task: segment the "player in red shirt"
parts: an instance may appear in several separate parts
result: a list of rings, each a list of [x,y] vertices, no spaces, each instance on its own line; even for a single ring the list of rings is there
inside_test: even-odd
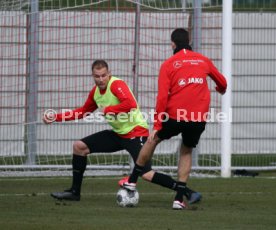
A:
[[[126,83],[122,80],[116,77],[112,76],[108,68],[108,64],[103,60],[95,60],[92,65],[92,74],[95,84],[88,96],[86,101],[83,106],[64,113],[55,114],[44,114],[43,119],[44,123],[48,124],[85,118],[98,108],[102,113],[101,118],[105,117],[108,122],[111,126],[113,130],[104,130],[90,135],[74,142],[73,147],[73,157],[72,161],[73,175],[72,184],[71,188],[61,192],[54,192],[50,195],[57,199],[61,199],[79,201],[81,197],[81,187],[83,179],[83,175],[87,164],[87,155],[91,153],[104,152],[108,153],[123,150],[127,150],[135,162],[142,147],[148,136],[148,125],[142,116],[136,100]],[[141,176],[146,180],[159,185],[175,190],[176,186],[176,181],[168,175],[152,171],[151,162],[148,162],[142,171]],[[132,121],[125,116],[132,116]],[[123,115],[120,119],[120,115]]]
[[[128,181],[122,186],[130,190],[135,190],[139,174],[146,162],[150,160],[158,143],[165,139],[168,139],[181,133],[182,137],[182,142],[178,167],[178,178],[176,194],[173,204],[173,209],[185,209],[185,204],[182,196],[186,196],[190,203],[195,203],[201,199],[201,194],[189,189],[186,184],[188,180],[192,164],[192,150],[198,143],[201,135],[205,128],[210,102],[210,93],[207,82],[207,78],[209,75],[216,84],[216,89],[219,93],[224,94],[228,85],[223,75],[218,71],[209,58],[193,51],[189,44],[189,34],[185,29],[179,28],[173,31],[171,35],[171,44],[174,51],[174,55],[168,59],[161,65],[158,82],[158,90],[154,128],[147,141],[141,150],[132,173]]]

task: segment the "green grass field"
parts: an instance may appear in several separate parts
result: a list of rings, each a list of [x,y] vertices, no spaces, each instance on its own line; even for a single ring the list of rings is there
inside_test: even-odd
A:
[[[171,209],[174,192],[140,180],[138,187],[140,195],[140,201],[138,207],[132,208],[120,208],[115,201],[118,177],[86,177],[83,185],[82,198],[80,202],[66,202],[60,203],[51,198],[49,192],[58,191],[69,187],[72,179],[67,177],[61,178],[0,178],[0,229],[12,229],[63,229],[128,230],[144,230],[148,229],[152,230],[207,229],[271,229],[275,229],[276,223],[276,173],[265,175],[261,174],[255,178],[243,177],[227,179],[217,178],[191,178],[189,185],[203,194],[203,200],[195,206],[197,210],[175,211]]]

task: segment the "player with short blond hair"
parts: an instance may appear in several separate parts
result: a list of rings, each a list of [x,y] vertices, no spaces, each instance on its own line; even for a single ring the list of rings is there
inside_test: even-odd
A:
[[[95,85],[90,92],[86,101],[82,107],[63,113],[57,114],[55,118],[50,115],[42,117],[45,124],[49,124],[55,121],[58,122],[81,119],[98,108],[113,130],[105,130],[90,135],[80,140],[74,142],[73,147],[73,157],[72,161],[73,173],[72,187],[62,192],[57,192],[51,193],[51,196],[58,199],[72,200],[79,201],[81,197],[81,187],[83,179],[83,175],[87,164],[87,155],[91,153],[104,152],[108,153],[118,151],[123,149],[128,151],[135,163],[141,148],[145,142],[149,134],[148,129],[148,125],[141,114],[140,109],[136,100],[127,84],[122,80],[114,76],[112,76],[108,68],[108,64],[103,60],[96,60],[92,65],[92,75]],[[151,164],[149,161],[145,166],[141,173],[143,179],[170,189],[175,189],[176,183],[170,176],[156,172],[151,169]],[[124,178],[118,183],[122,185],[126,178]],[[120,113],[125,115],[120,119]]]

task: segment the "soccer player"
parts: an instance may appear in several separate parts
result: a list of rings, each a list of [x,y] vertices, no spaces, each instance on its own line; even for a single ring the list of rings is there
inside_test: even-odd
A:
[[[147,122],[143,118],[136,100],[126,83],[122,80],[116,77],[112,76],[108,68],[108,64],[103,60],[96,60],[92,65],[92,74],[95,84],[83,106],[67,112],[58,114],[55,116],[52,114],[46,114],[43,118],[44,123],[49,124],[55,121],[58,122],[80,119],[88,115],[97,109],[99,109],[113,130],[106,130],[96,133],[74,142],[73,147],[73,157],[72,162],[73,172],[72,187],[62,192],[54,192],[50,195],[57,199],[61,199],[79,201],[81,197],[81,187],[83,179],[83,175],[87,164],[87,155],[91,153],[104,152],[109,153],[124,149],[128,151],[135,162],[138,156],[140,150],[149,135]],[[141,173],[143,179],[170,189],[175,189],[177,183],[170,176],[156,172],[151,169],[151,162],[146,164]]]
[[[220,94],[224,94],[227,87],[227,83],[223,75],[218,71],[209,58],[193,51],[189,44],[189,34],[184,28],[176,28],[171,35],[171,44],[174,54],[161,65],[158,82],[158,90],[154,128],[140,152],[132,173],[128,180],[123,185],[126,189],[135,190],[138,177],[144,169],[145,164],[151,159],[157,144],[164,140],[168,139],[181,133],[182,137],[182,142],[178,167],[178,179],[176,187],[176,194],[172,208],[181,210],[187,208],[182,196],[186,196],[188,200],[201,200],[201,194],[194,192],[187,187],[187,183],[192,165],[192,150],[198,143],[201,135],[205,128],[210,101],[210,93],[207,82],[207,76],[210,76],[213,81],[217,84],[216,89]],[[168,114],[168,120],[164,119],[163,113]]]

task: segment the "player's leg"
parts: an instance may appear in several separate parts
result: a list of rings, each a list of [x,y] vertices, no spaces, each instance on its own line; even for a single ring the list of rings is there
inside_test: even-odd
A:
[[[131,183],[135,184],[137,182],[138,176],[142,174],[141,173],[145,164],[145,162],[147,162],[152,158],[154,151],[156,147],[162,140],[169,139],[173,136],[179,135],[180,131],[176,121],[169,119],[169,120],[162,123],[162,129],[158,131],[153,141],[147,141],[143,147],[142,148],[140,152],[131,175],[128,181],[131,185]]]
[[[151,162],[148,158],[147,160],[146,163],[142,170],[141,175],[141,177],[145,180],[150,182],[164,187],[170,189],[175,190],[177,182],[170,176],[165,174],[153,171],[151,167]],[[152,150],[152,155],[154,151],[155,150]],[[137,159],[137,161],[139,165],[139,161]],[[142,150],[139,155],[142,153]],[[132,179],[128,180],[131,181],[131,180]],[[139,159],[139,157],[137,158]]]
[[[200,137],[205,128],[205,122],[189,122],[187,123],[181,123],[182,129],[182,140],[183,142],[181,146],[180,152],[180,156],[178,166],[178,174],[177,193],[175,197],[175,201],[183,202],[183,196],[186,196],[190,204],[198,202],[202,197],[200,193],[194,191],[187,187],[187,184],[189,177],[192,165],[192,151],[194,147],[198,144]]]
[[[146,141],[140,152],[134,168],[130,177],[127,184],[125,182],[124,187],[128,189],[135,189],[136,183],[138,179],[139,176],[143,170],[145,163],[149,161],[152,157],[153,154],[156,147],[161,141],[165,139],[169,139],[173,136],[178,135],[180,132],[179,128],[177,124],[177,121],[170,119],[167,121],[162,123],[162,130],[158,131],[154,139],[150,142],[151,141]]]
[[[90,152],[89,148],[88,147],[86,143],[81,140],[79,140],[74,142],[73,147],[72,167],[73,170],[72,173],[73,174],[71,190],[74,195],[80,196],[81,188],[83,177],[84,172],[86,168],[87,162],[87,156]]]
[[[82,183],[83,179],[83,175],[85,171],[87,162],[87,156],[89,153],[104,152],[113,152],[123,149],[118,143],[117,136],[113,131],[109,130],[105,130],[100,132],[99,132],[86,137],[78,141],[74,142],[73,147],[73,156],[72,161],[73,173],[72,184],[71,188],[66,190],[63,192],[52,193],[51,195],[55,198],[59,199],[76,200],[80,200],[80,196]]]
[[[150,171],[143,173],[142,171],[142,178],[145,180],[150,182],[161,186],[169,189],[174,190],[176,189],[177,182],[170,176],[162,173],[157,172],[153,170],[150,170]]]
[[[55,192],[51,193],[51,196],[58,199],[63,199],[68,200],[79,201],[80,199],[81,185],[82,185],[83,175],[86,168],[87,160],[87,156],[90,152],[89,148],[88,147],[82,140],[78,140],[73,143],[73,147],[72,168],[72,185],[70,189],[67,189],[63,192]]]
[[[144,168],[146,164],[150,165],[149,160],[150,160],[149,156],[141,155],[139,155],[139,154],[146,145],[147,141],[147,137],[135,137],[137,138],[125,139],[121,139],[122,144],[124,147],[130,154],[135,164],[134,168],[130,177],[124,178],[123,179],[119,181],[119,185],[122,186],[127,189],[131,190],[135,190],[136,188],[136,183],[138,179],[139,176],[142,175],[142,171],[144,171]],[[143,160],[140,160],[141,164],[142,165],[138,165],[137,162],[138,154],[140,158],[141,156]],[[152,169],[150,168],[151,169],[147,171],[149,171]]]
[[[175,197],[175,201],[183,202],[183,195],[188,196],[188,189],[186,185],[188,180],[191,169],[192,163],[192,150],[193,148],[188,147],[183,144],[182,143],[180,151],[180,155],[178,165],[178,173],[177,192]]]
[[[167,175],[158,172],[154,172],[151,167],[151,163],[150,159],[146,157],[142,159],[145,161],[142,161],[144,165],[141,172],[137,172],[138,176],[136,177],[138,178],[139,175],[145,180],[159,185],[170,189],[174,189],[176,185],[176,181],[174,179]],[[134,162],[137,161],[138,163],[138,159],[142,156],[140,155],[143,154],[141,150],[142,146],[145,146],[147,142],[145,137],[136,137],[138,138],[131,139],[127,139],[123,140],[123,145],[126,150],[130,153]],[[125,181],[122,181],[122,183],[118,182],[121,186],[124,182],[128,182],[129,180]],[[151,149],[152,153],[154,150]],[[157,144],[156,142],[156,146],[159,142],[159,140]],[[135,184],[138,181],[136,180]]]
[[[128,182],[131,183],[136,184],[139,176],[141,176],[149,167],[152,156],[156,147],[161,140],[156,136],[150,143],[148,140],[144,143],[144,144],[141,149],[131,150],[129,151],[132,156],[135,163],[135,165],[131,175],[130,176]],[[151,180],[150,175],[148,175],[149,180]],[[139,149],[141,146],[138,145]]]

